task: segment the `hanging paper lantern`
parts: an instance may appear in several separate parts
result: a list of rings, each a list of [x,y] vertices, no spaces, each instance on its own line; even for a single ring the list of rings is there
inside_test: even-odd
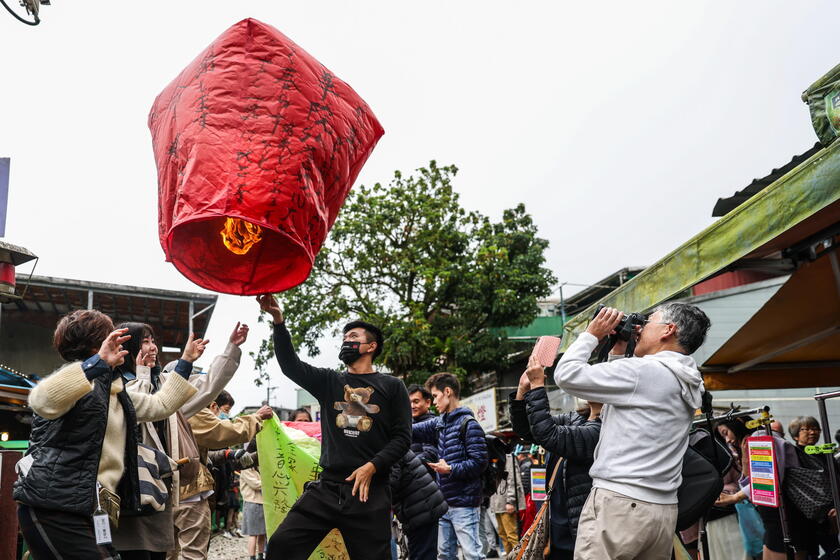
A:
[[[166,256],[190,281],[213,291],[245,295],[281,291],[296,286],[308,277],[315,259],[353,183],[384,131],[366,103],[346,84],[275,28],[248,18],[229,28],[195,59],[155,100],[149,117],[159,181],[159,237]]]

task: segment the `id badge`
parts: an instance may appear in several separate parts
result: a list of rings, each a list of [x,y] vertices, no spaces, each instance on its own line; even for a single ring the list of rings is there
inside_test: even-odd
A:
[[[109,544],[112,542],[109,517],[106,513],[100,510],[93,515],[93,519],[96,543],[98,545],[104,545]]]

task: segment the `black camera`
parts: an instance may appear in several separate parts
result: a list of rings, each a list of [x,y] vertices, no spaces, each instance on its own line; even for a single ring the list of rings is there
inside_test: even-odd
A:
[[[636,327],[643,327],[647,320],[645,315],[640,313],[625,314],[615,329],[615,334],[610,335],[599,352],[598,361],[606,361],[608,357],[609,352],[618,340],[622,340],[628,342],[625,356],[630,358],[634,353],[637,339],[635,335]],[[594,319],[606,305],[599,304],[592,318]]]

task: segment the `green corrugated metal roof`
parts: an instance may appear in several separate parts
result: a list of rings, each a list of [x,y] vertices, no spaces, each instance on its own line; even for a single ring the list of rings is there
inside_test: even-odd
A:
[[[645,311],[687,289],[761,247],[817,212],[840,199],[840,141],[820,151],[681,246],[598,302],[629,312]],[[564,351],[585,328],[595,309],[594,304],[567,323],[563,346]]]
[[[532,323],[525,327],[520,328],[510,327],[504,327],[492,330],[497,335],[512,339],[535,339],[541,336],[553,335],[554,336],[561,336],[563,329],[562,316],[542,316],[536,318]]]

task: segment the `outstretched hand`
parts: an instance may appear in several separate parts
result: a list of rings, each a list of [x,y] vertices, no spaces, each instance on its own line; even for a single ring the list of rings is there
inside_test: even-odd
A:
[[[359,496],[359,500],[362,502],[366,502],[368,497],[370,482],[376,471],[375,465],[371,462],[367,462],[352,472],[350,476],[345,479],[349,482],[352,481],[354,482],[351,494],[355,497],[358,490]]]
[[[272,417],[274,413],[273,409],[269,405],[264,405],[254,414],[261,420],[266,420]]]
[[[130,340],[131,336],[125,334],[129,331],[127,328],[113,330],[102,343],[98,353],[101,359],[108,364],[109,367],[113,368],[124,363],[124,359],[128,352],[122,348],[122,344]]]
[[[241,346],[247,339],[249,331],[248,325],[237,322],[236,326],[233,331],[230,337],[229,342],[237,346]]]
[[[195,338],[195,334],[191,333],[183,352],[182,359],[191,363],[196,361],[204,352],[206,347],[210,340],[208,339]]]
[[[269,314],[275,324],[279,324],[283,322],[283,314],[279,304],[276,299],[272,294],[263,294],[256,297],[262,311]]]

